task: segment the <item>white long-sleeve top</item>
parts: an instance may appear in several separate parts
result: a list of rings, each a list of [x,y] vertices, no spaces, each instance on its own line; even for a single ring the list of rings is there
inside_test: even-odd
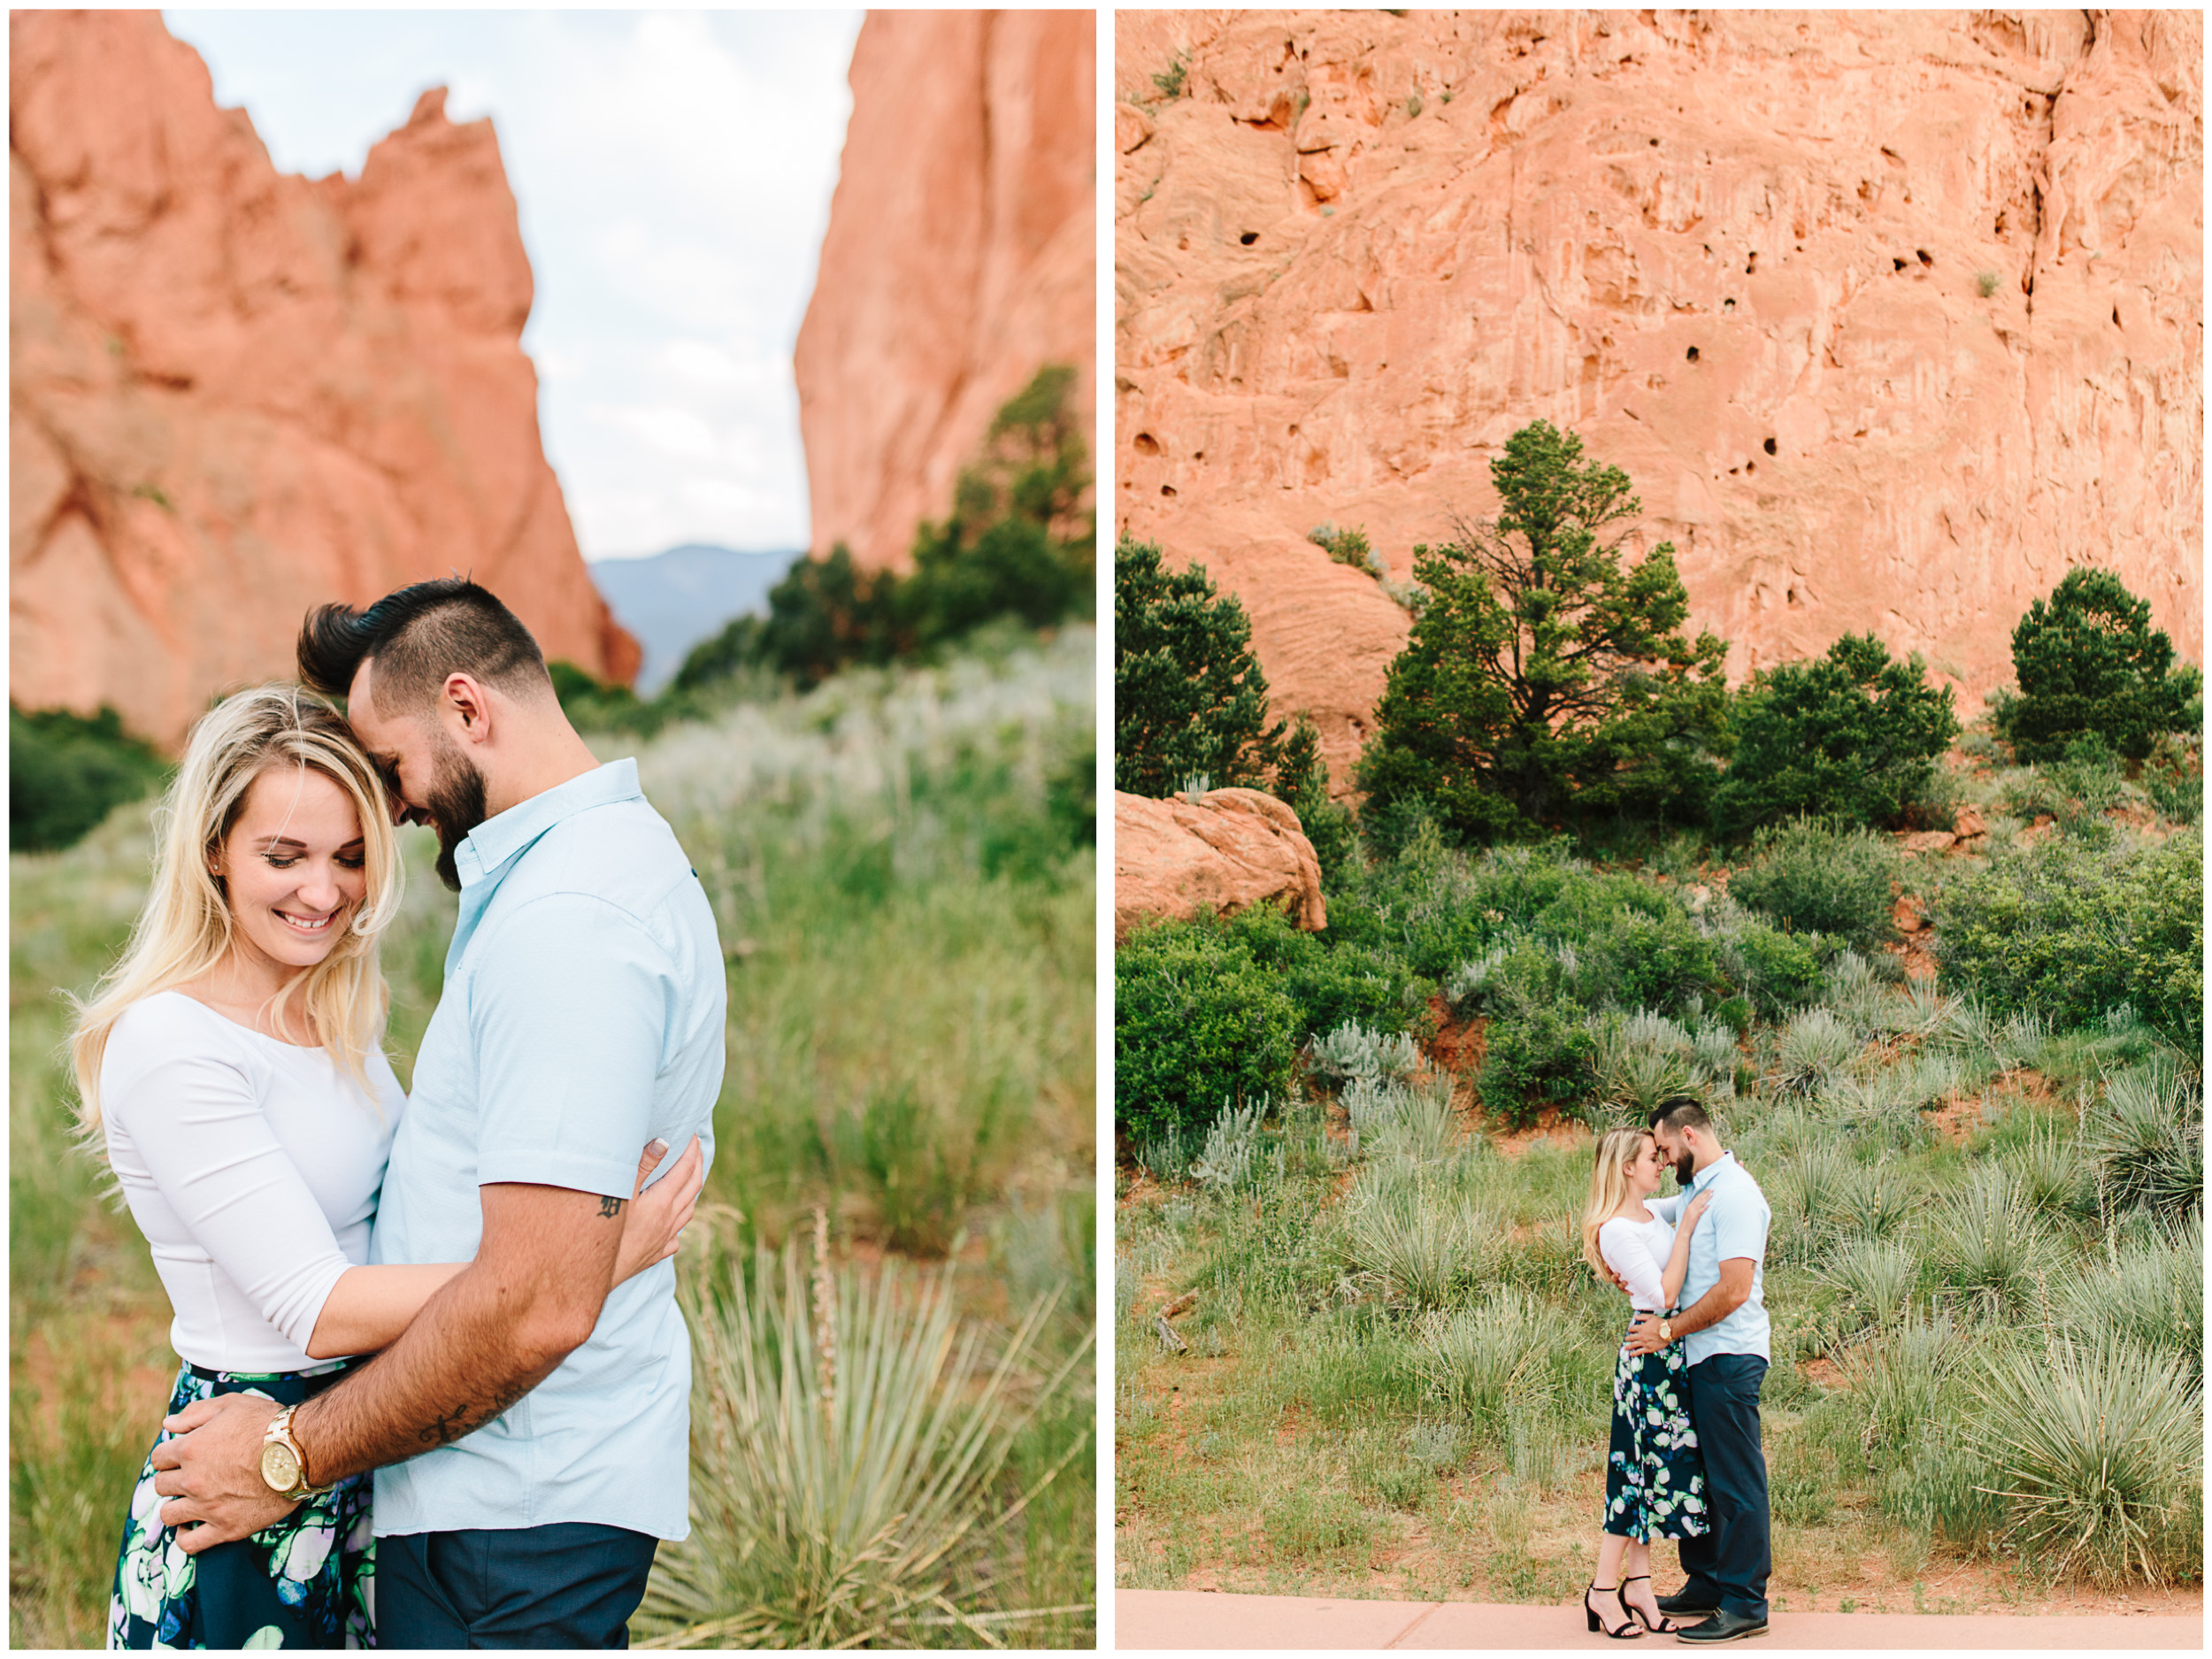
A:
[[[1599,1253],[1628,1287],[1632,1307],[1639,1312],[1663,1313],[1669,1310],[1663,1289],[1663,1271],[1674,1245],[1678,1223],[1686,1194],[1668,1199],[1646,1199],[1645,1205],[1652,1218],[1643,1223],[1616,1216],[1601,1224],[1598,1234]]]
[[[289,1044],[237,1024],[188,995],[168,991],[130,1007],[111,1030],[99,1079],[108,1155],[174,1309],[171,1342],[182,1359],[214,1371],[295,1371],[314,1363],[304,1349],[327,1297],[346,1269],[368,1263],[370,1236],[389,1148],[406,1098],[380,1053],[367,1064],[374,1100],[347,1077],[326,1049]]]

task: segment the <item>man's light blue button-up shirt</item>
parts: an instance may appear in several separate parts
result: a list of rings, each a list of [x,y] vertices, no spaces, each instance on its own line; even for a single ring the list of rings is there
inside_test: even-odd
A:
[[[1719,1263],[1726,1258],[1748,1257],[1755,1263],[1751,1295],[1723,1321],[1684,1337],[1686,1363],[1693,1365],[1717,1354],[1741,1354],[1770,1358],[1770,1319],[1763,1305],[1763,1256],[1772,1213],[1757,1183],[1729,1151],[1695,1175],[1687,1191],[1691,1196],[1709,1187],[1713,1198],[1693,1233],[1679,1304],[1686,1310],[1719,1283]]]
[[[480,1185],[527,1182],[628,1198],[643,1145],[657,1134],[678,1154],[695,1133],[711,1159],[711,1118],[724,1070],[726,983],[710,905],[672,831],[641,795],[634,759],[602,766],[487,819],[455,851],[463,890],[442,995],[417,1059],[411,1100],[394,1143],[371,1246],[373,1262],[419,1263],[472,1260],[481,1235]],[[374,1527],[378,1536],[587,1521],[677,1540],[687,1535],[689,1348],[667,1261],[613,1288],[590,1338],[513,1409],[458,1441],[375,1472]]]

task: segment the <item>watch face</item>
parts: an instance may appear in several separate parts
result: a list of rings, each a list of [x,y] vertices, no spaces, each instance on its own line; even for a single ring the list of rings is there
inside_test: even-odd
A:
[[[299,1461],[289,1447],[279,1442],[272,1442],[264,1445],[261,1456],[261,1473],[265,1483],[276,1492],[288,1492],[299,1483]]]

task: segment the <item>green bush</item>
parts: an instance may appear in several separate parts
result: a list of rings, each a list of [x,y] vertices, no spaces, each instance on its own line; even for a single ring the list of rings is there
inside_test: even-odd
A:
[[[1278,761],[1281,728],[1266,726],[1267,682],[1249,647],[1250,626],[1237,598],[1219,595],[1201,565],[1170,571],[1158,547],[1124,537],[1117,543],[1115,561],[1115,782],[1118,789],[1157,798],[1179,791],[1193,776],[1205,776],[1214,787],[1257,785]]]
[[[1741,904],[1769,916],[1792,932],[1828,933],[1861,950],[1870,950],[1896,938],[1893,912],[1893,888],[1902,872],[1901,856],[1889,840],[1862,828],[1840,828],[1801,819],[1760,831],[1752,844],[1750,863],[1732,876],[1728,892]]]
[[[2073,738],[2093,733],[2130,760],[2143,760],[2161,735],[2186,726],[2191,703],[2201,695],[2201,674],[2187,664],[2177,665],[2169,636],[2150,627],[2150,604],[2135,597],[2111,572],[2080,567],[2069,572],[2047,600],[2035,600],[2011,635],[2018,695],[1999,709],[1999,730],[2024,761],[2060,758]]]
[[[150,745],[127,735],[114,708],[104,706],[89,719],[60,709],[26,712],[10,704],[10,764],[11,851],[49,852],[73,845],[119,805],[142,798],[160,786],[168,764]]]
[[[1392,1033],[1414,1030],[1425,1012],[1425,989],[1399,957],[1379,949],[1299,931],[1288,917],[1271,905],[1249,906],[1225,923],[1226,929],[1260,969],[1274,976],[1297,1010],[1294,1040],[1299,1044],[1353,1020]]]
[[[1748,918],[1719,934],[1720,958],[1739,995],[1720,1003],[1717,1017],[1741,1030],[1749,1023],[1732,1017],[1736,1005],[1746,1002],[1758,1016],[1775,1022],[1818,998],[1824,984],[1827,940],[1816,933],[1790,933]]]
[[[2201,960],[2203,890],[2201,834],[2187,830],[2154,845],[2129,848],[2059,836],[1993,856],[1985,869],[1955,878],[1938,895],[1933,907],[1934,949],[1947,988],[1973,994],[2000,1010],[2038,1012],[2062,1029],[2086,1025],[2121,1002],[2192,1057],[2201,1055],[2203,1027]]]
[[[1286,1090],[1293,1077],[1298,1009],[1234,937],[1213,924],[1164,924],[1136,933],[1116,949],[1115,1095],[1117,1125],[1136,1140],[1204,1128],[1214,1122],[1226,1102],[1248,1103]]]
[[[1485,1059],[1477,1083],[1483,1109],[1509,1129],[1533,1124],[1544,1105],[1571,1102],[1588,1085],[1596,1040],[1575,1010],[1548,1004],[1525,1007],[1493,1021],[1486,1031]]]
[[[1737,717],[1738,745],[1727,774],[1714,791],[1714,820],[1728,834],[1794,815],[1829,815],[1863,825],[1894,826],[1934,780],[1937,761],[1959,732],[1951,688],[1930,687],[1920,657],[1895,663],[1882,642],[1870,634],[1843,636],[1820,658],[1782,664],[1762,673],[1740,695]]]

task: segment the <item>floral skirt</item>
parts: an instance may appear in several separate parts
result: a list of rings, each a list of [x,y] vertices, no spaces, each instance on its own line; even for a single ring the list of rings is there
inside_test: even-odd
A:
[[[111,1594],[108,1648],[372,1647],[373,1548],[370,1478],[357,1476],[303,1502],[282,1520],[248,1539],[214,1547],[194,1556],[182,1550],[175,1530],[162,1525],[150,1453],[133,1494]],[[167,1409],[173,1416],[196,1402],[227,1394],[250,1393],[285,1405],[298,1404],[336,1380],[349,1363],[334,1362],[303,1372],[268,1374],[204,1371],[182,1366]]]
[[[1624,1344],[1617,1357],[1603,1532],[1642,1541],[1705,1535],[1710,1531],[1702,1455],[1687,1407],[1686,1356],[1679,1341],[1649,1356],[1632,1356]]]

